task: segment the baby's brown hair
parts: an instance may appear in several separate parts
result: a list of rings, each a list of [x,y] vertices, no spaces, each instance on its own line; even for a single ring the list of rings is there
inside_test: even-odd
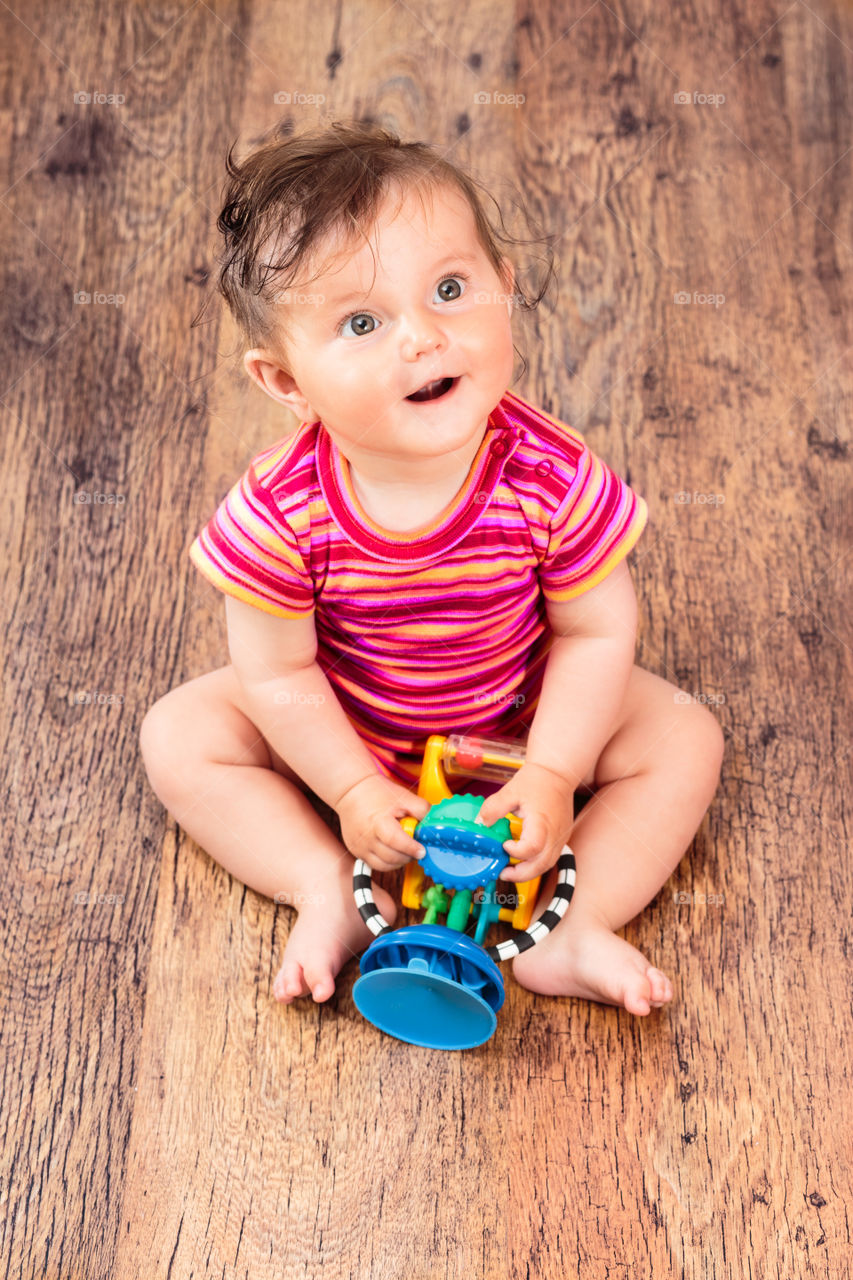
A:
[[[218,226],[225,239],[217,283],[248,346],[278,350],[283,315],[275,300],[296,280],[297,273],[328,234],[338,231],[366,236],[390,187],[431,191],[441,187],[455,188],[469,203],[481,242],[500,277],[503,258],[520,244],[543,244],[551,238],[540,235],[524,241],[507,232],[499,205],[484,188],[425,143],[403,141],[390,130],[370,122],[337,122],[322,131],[277,137],[262,144],[240,163],[233,161],[234,143],[225,161],[228,174]],[[542,299],[553,273],[553,262],[548,249],[543,279],[528,293],[517,273],[513,297],[517,306],[530,310]],[[493,200],[500,220],[499,228],[484,213],[480,191]]]

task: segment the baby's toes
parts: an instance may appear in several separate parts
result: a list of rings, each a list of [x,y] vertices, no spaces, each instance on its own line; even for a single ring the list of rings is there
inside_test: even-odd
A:
[[[649,1014],[652,1008],[658,1008],[672,996],[671,986],[665,974],[644,962],[637,956],[638,963],[627,976],[623,998],[624,1007],[634,1015],[645,1016]]]
[[[280,1002],[286,1004],[310,992],[304,978],[302,967],[298,962],[285,960],[274,981],[273,988],[274,997]]]
[[[652,1007],[659,1008],[664,1004],[672,1000],[673,994],[672,984],[665,974],[658,969],[651,967],[646,974],[650,985],[649,1000]]]
[[[627,1011],[639,1016],[646,1016],[650,1011],[651,1007],[649,982],[641,974],[637,973],[628,980],[624,989],[622,1003]]]
[[[314,1002],[323,1002],[329,999],[334,992],[335,986],[334,976],[331,967],[328,963],[319,962],[312,965],[308,964],[304,967],[305,989],[313,996]]]

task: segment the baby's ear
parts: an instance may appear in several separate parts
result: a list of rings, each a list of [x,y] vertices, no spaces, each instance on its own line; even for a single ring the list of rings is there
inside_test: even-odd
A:
[[[308,401],[299,388],[292,374],[281,366],[277,357],[267,350],[255,348],[248,351],[245,355],[243,361],[247,374],[268,395],[291,410],[301,422],[314,421],[316,417]]]

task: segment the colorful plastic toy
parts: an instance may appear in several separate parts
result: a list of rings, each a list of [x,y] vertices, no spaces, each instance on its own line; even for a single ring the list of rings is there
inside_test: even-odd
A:
[[[444,773],[505,782],[524,761],[523,744],[455,735],[429,737],[423,759],[418,791],[432,806],[421,823],[407,817],[401,824],[427,849],[423,858],[406,865],[402,897],[404,906],[425,909],[423,923],[394,928],[382,917],[373,898],[371,868],[362,860],[356,860],[353,882],[355,901],[374,938],[361,960],[361,976],[353,988],[354,1003],[365,1018],[381,1030],[408,1043],[445,1050],[476,1047],[492,1037],[505,988],[498,965],[541,941],[566,912],[575,884],[575,857],[566,845],[557,863],[558,879],[553,900],[537,921],[530,925],[540,880],[504,886],[517,899],[513,906],[501,905],[497,877],[510,860],[502,843],[521,834],[521,821],[512,814],[488,827],[477,820],[484,797],[451,792]],[[518,932],[504,942],[485,948],[484,936],[497,919],[511,923]]]

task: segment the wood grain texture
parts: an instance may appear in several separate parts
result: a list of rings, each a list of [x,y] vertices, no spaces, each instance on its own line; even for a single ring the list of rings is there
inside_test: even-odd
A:
[[[2,708],[4,822],[0,1276],[36,1280],[340,1277],[511,1280],[556,1276],[841,1277],[851,1274],[850,841],[851,110],[853,12],[843,3],[678,4],[438,2],[109,4],[68,11],[46,1],[4,12],[2,362],[5,686]],[[631,561],[640,601],[640,663],[712,705],[729,741],[720,792],[681,867],[626,935],[674,977],[673,1006],[646,1021],[606,1007],[532,997],[511,980],[494,1039],[476,1052],[444,1055],[399,1044],[364,1023],[352,1004],[353,961],[328,1005],[278,1008],[269,988],[290,924],[288,912],[242,888],[185,836],[150,792],[137,751],[141,717],[166,689],[227,660],[222,602],[185,557],[192,538],[254,453],[293,427],[240,371],[237,336],[216,305],[192,328],[212,271],[224,152],[235,137],[245,149],[278,121],[297,124],[363,113],[436,144],[509,203],[515,190],[557,243],[558,284],[518,334],[528,364],[517,390],[573,424],[649,501],[650,524]],[[125,95],[123,104],[74,103],[76,92]],[[276,104],[276,93],[323,95],[318,105]],[[80,291],[124,301],[75,303]]]

